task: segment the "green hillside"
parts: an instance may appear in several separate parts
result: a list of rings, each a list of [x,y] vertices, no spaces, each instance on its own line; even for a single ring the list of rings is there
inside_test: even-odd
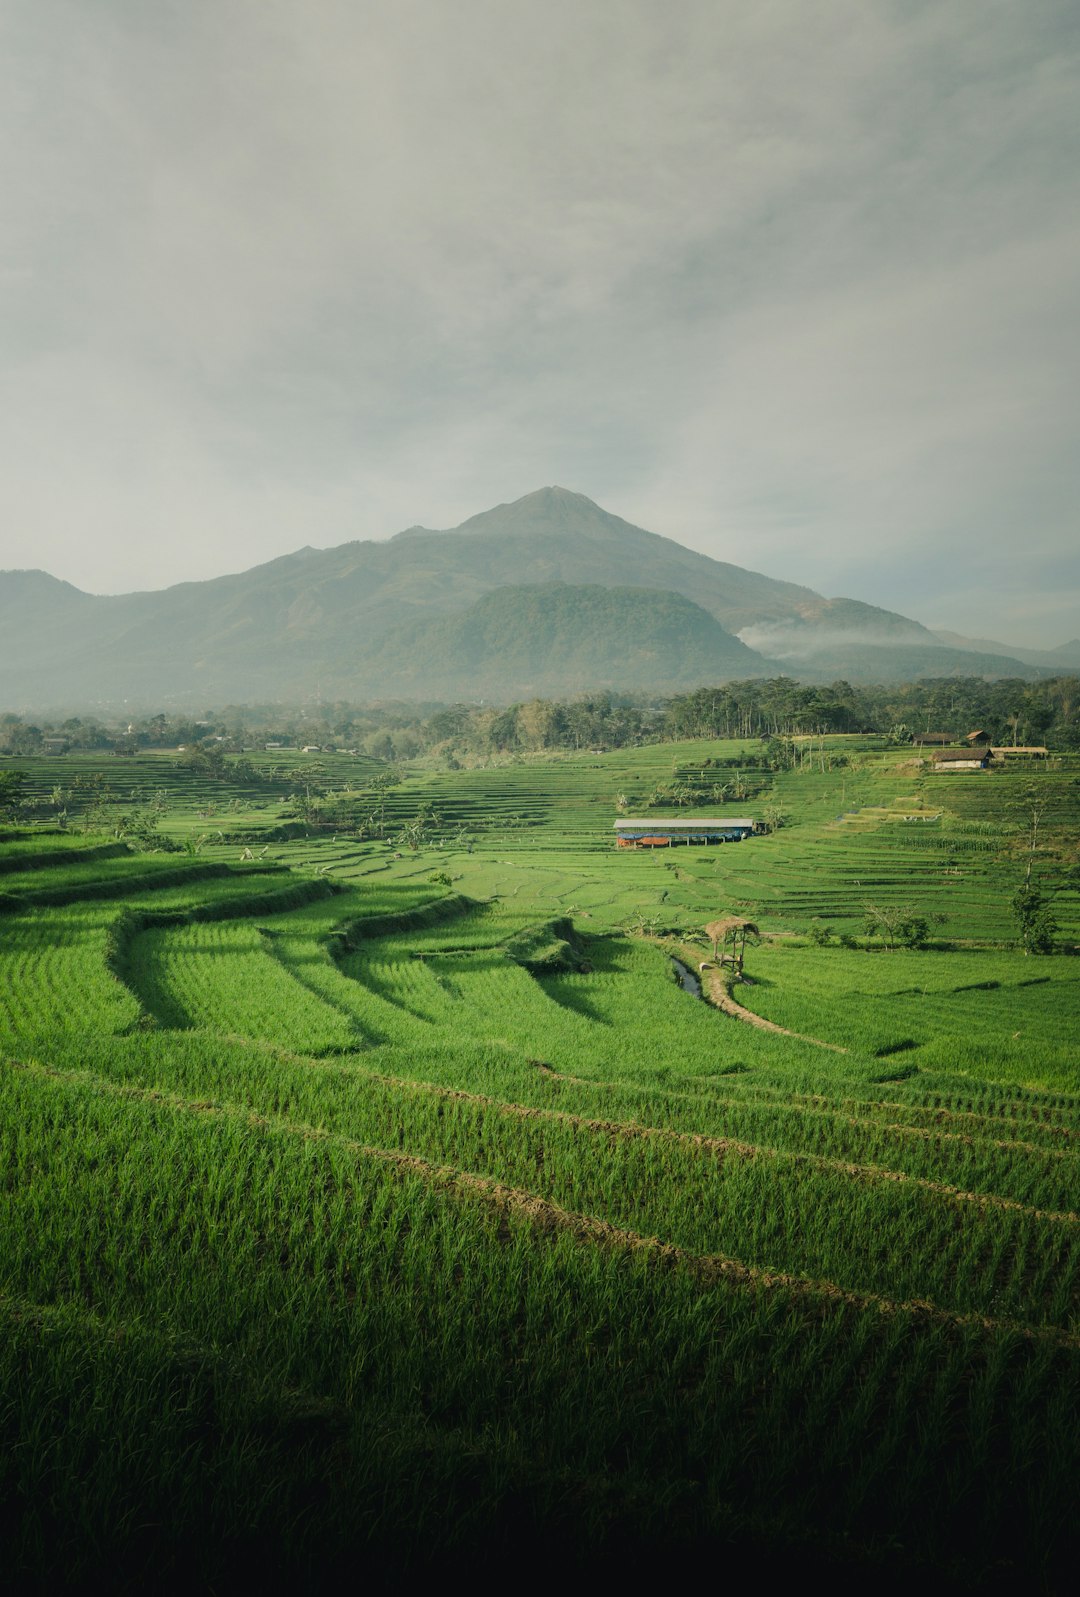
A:
[[[441,697],[505,699],[596,688],[673,688],[738,676],[768,675],[771,665],[725,630],[709,613],[676,593],[637,588],[540,584],[496,589],[459,614],[398,627],[367,647],[351,670],[326,678],[325,686],[342,695],[420,695],[436,683]]]

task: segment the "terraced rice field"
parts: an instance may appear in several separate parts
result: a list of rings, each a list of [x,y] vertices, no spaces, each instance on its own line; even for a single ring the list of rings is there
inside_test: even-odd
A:
[[[8,1561],[27,1582],[111,1576],[114,1585],[314,1582],[347,1567],[353,1579],[518,1568],[635,1573],[692,1553],[773,1575],[828,1573],[889,1584],[1064,1589],[1074,1567],[1080,1353],[1080,983],[1071,954],[1027,959],[1003,943],[1008,896],[1022,862],[1009,777],[950,793],[880,760],[846,773],[840,809],[836,773],[785,773],[772,784],[792,822],[773,836],[721,848],[618,855],[609,844],[614,798],[696,752],[669,748],[472,773],[416,773],[391,792],[403,820],[420,800],[455,813],[415,851],[368,839],[297,839],[257,866],[224,847],[190,859],[22,838],[0,847],[0,1205],[0,1493]],[[689,995],[674,981],[670,955],[703,920],[734,907],[756,915],[773,939],[750,953],[740,1002],[799,1036],[759,1030]],[[856,928],[867,897],[942,906],[950,946],[920,951],[806,946],[813,917]],[[1075,816],[1066,802],[1052,829],[1062,943],[1076,938],[1076,902],[1064,871]]]

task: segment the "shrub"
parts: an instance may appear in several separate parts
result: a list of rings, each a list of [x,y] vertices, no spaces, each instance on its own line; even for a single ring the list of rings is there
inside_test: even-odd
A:
[[[1048,954],[1053,952],[1054,939],[1058,929],[1056,921],[1039,888],[1028,881],[1018,889],[1011,900],[1011,909],[1019,930],[1021,944],[1025,954]]]

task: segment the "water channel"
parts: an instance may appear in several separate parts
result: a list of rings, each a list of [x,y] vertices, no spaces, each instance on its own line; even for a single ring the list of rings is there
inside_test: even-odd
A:
[[[672,957],[672,963],[679,981],[684,990],[696,997],[702,997],[702,989],[699,977],[679,960]]]

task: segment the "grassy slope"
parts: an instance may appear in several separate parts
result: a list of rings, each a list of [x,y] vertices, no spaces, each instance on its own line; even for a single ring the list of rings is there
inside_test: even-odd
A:
[[[690,745],[453,773],[418,772],[389,796],[399,820],[430,802],[445,812],[442,839],[414,851],[340,837],[275,844],[276,863],[329,871],[341,890],[282,907],[280,869],[206,875],[240,850],[208,842],[179,882],[175,858],[20,859],[1,884],[21,896],[2,921],[3,1049],[0,1414],[5,1528],[25,1573],[195,1580],[322,1578],[339,1560],[372,1573],[506,1556],[524,1537],[535,1555],[639,1559],[686,1544],[782,1571],[822,1567],[977,1585],[1013,1578],[1064,1580],[1071,1561],[1080,1270],[1080,1076],[1070,1055],[1080,1000],[1072,962],[971,947],[921,953],[806,949],[798,935],[815,915],[854,929],[867,897],[941,908],[948,935],[970,945],[999,936],[1021,863],[1012,804],[1026,777],[932,779],[874,755],[861,770],[785,772],[774,785],[792,823],[774,836],[720,849],[625,855],[609,846],[615,794],[639,805],[658,782],[725,749]],[[732,907],[754,914],[777,939],[753,953],[745,1001],[793,1029],[842,1044],[840,1054],[730,1021],[677,989],[663,947],[612,930],[655,920],[683,932]],[[1056,813],[1047,844],[1067,845],[1075,819],[1068,771],[1040,773]],[[176,779],[168,825],[182,835],[200,801]],[[533,976],[512,951],[561,950],[562,964]],[[527,929],[571,915],[577,947]],[[1059,895],[1058,918],[1075,939],[1076,900]],[[33,902],[51,884],[68,902]]]

